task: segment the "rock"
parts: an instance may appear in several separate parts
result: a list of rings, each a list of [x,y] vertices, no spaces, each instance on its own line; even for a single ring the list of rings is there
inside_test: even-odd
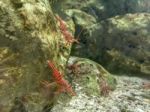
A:
[[[84,26],[85,27],[90,26],[96,23],[96,20],[93,16],[89,15],[86,13],[80,10],[76,9],[70,9],[66,11],[66,14],[71,17],[73,18],[75,26],[76,25]]]
[[[150,74],[149,63],[149,56],[150,54],[148,49],[150,49],[149,44],[149,32],[148,34],[149,28],[148,26],[149,22],[149,17],[150,7],[149,0],[138,0],[134,1],[128,0],[108,1],[100,0],[89,0],[83,1],[79,0],[73,1],[66,0],[66,1],[61,2],[61,9],[57,10],[57,12],[65,13],[66,14],[73,19],[76,28],[75,37],[77,38],[79,37],[80,44],[75,44],[72,50],[72,54],[81,57],[86,57],[91,59],[97,61],[103,65],[109,70],[114,73],[118,73],[122,72],[137,74]],[[54,5],[54,10],[60,3]]]
[[[68,98],[66,96],[60,97],[58,102],[54,107],[52,110],[52,112],[59,112],[59,110],[66,112],[73,111],[71,112],[80,111],[78,110],[83,111],[90,110],[94,109],[96,112],[96,104],[94,107],[94,104],[98,102],[98,101],[94,99],[98,99],[98,97],[100,97],[104,95],[108,95],[111,91],[115,89],[116,85],[116,79],[100,65],[95,62],[88,59],[81,58],[75,57],[70,57],[69,61],[68,62],[68,70],[66,71],[71,84],[75,85],[74,89],[76,93],[76,96],[72,97],[72,99],[68,100]],[[105,92],[109,92],[108,93],[102,94],[103,89],[101,85],[101,84],[103,81],[107,83],[107,87],[104,89],[109,89],[109,90]],[[67,110],[70,109],[72,110]]]
[[[72,55],[80,56],[89,58],[97,61],[103,65],[109,70],[114,73],[118,73],[123,72],[130,74],[130,73],[137,74],[150,74],[150,50],[149,52],[150,47],[149,28],[150,14],[148,13],[139,13],[135,14],[127,14],[123,16],[117,16],[93,25],[88,28],[87,27],[86,34],[82,36],[81,43],[80,45],[76,45],[73,50]]]
[[[68,65],[70,71],[71,69],[71,73],[68,74],[68,78],[69,76],[71,80],[72,78],[72,82],[77,84],[78,85],[83,89],[79,90],[86,93],[85,94],[91,95],[95,95],[99,96],[100,95],[101,87],[100,85],[102,81],[106,81],[106,84],[107,82],[109,87],[110,85],[111,90],[113,90],[115,89],[116,81],[110,73],[105,70],[102,66],[95,62],[87,59],[75,57],[71,57],[69,60]]]
[[[0,63],[0,111],[5,112],[27,112],[25,111],[34,112],[41,111],[54,100],[46,97],[45,97],[42,91],[43,89],[40,82],[43,80],[50,80],[51,75],[47,66],[47,60],[53,60],[59,70],[63,73],[67,61],[70,53],[71,45],[67,46],[64,38],[59,29],[59,25],[55,18],[48,0],[17,0],[1,0],[0,3]]]
[[[134,1],[128,0],[120,0],[114,1],[108,0],[110,1],[100,0],[78,0],[74,1],[66,0],[61,3],[61,5],[62,13],[65,10],[76,9],[80,10],[92,16],[98,20],[99,21],[112,17],[118,15],[123,15],[128,13],[147,12],[149,13],[150,11],[150,5],[149,0],[138,0]],[[59,3],[60,2],[56,3],[55,8],[58,7]]]

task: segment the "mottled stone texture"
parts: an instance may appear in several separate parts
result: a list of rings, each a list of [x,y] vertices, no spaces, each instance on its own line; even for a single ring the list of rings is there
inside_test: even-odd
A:
[[[52,107],[54,102],[58,99],[54,91],[56,91],[55,85],[50,88],[45,88],[45,86],[41,84],[41,81],[46,80],[50,82],[54,82],[51,76],[51,73],[47,65],[47,60],[53,61],[56,67],[60,72],[66,76],[65,78],[72,82],[65,74],[66,64],[69,58],[71,50],[72,45],[67,43],[59,28],[60,26],[59,22],[55,18],[57,14],[52,12],[51,6],[53,6],[53,11],[57,7],[55,7],[55,2],[59,3],[60,5],[64,2],[59,2],[59,0],[1,0],[0,3],[0,112],[49,112]],[[85,71],[91,66],[94,68],[87,75],[83,75],[82,80],[72,76],[73,80],[77,79],[79,84],[84,87],[84,91],[88,94],[95,95],[99,95],[100,93],[99,83],[97,83],[97,72],[94,71],[98,69],[99,79],[103,80],[102,76],[109,85],[116,85],[115,80],[104,68],[97,64],[86,59],[82,59],[83,67],[80,68],[80,72]],[[89,15],[83,12],[78,10],[74,10],[74,13],[68,12],[68,15],[77,14],[77,18],[76,16],[72,21],[70,17],[68,20],[65,17],[69,34],[74,32],[74,25],[73,21],[80,24],[82,22],[82,18],[79,19],[78,16],[88,17],[84,23],[86,25],[87,20],[91,20],[90,24],[96,23],[96,19]],[[62,94],[63,99],[67,98],[63,96],[67,95]],[[68,100],[71,98],[67,96]]]
[[[57,66],[58,69],[63,72],[66,62],[69,56],[71,46],[67,46],[63,37],[59,30],[59,26],[51,9],[50,4],[48,0],[1,0],[0,3],[0,106],[1,112],[7,112],[11,110],[11,112],[38,112],[43,110],[43,109],[51,99],[45,99],[41,91],[40,81],[45,80],[50,80],[50,73],[48,69],[46,61],[49,59],[53,61]]]
[[[86,56],[99,62],[105,66],[109,70],[115,73],[121,72],[122,73],[132,73],[136,75],[137,74],[150,74],[150,68],[149,70],[150,60],[150,32],[149,34],[150,28],[150,14],[148,13],[137,13],[135,14],[127,14],[123,16],[118,16],[102,21],[101,22],[88,27],[82,27],[86,30],[81,39],[82,44],[78,45],[75,46],[73,52],[74,55],[86,57]]]
[[[113,73],[125,73],[137,75],[138,74],[150,74],[150,35],[149,30],[150,32],[150,4],[149,0],[119,0],[115,1],[109,0],[88,0],[84,1],[78,0],[72,2],[68,0],[63,4],[62,8],[66,14],[73,19],[75,25],[76,30],[75,34],[77,38],[79,37],[80,44],[75,44],[72,50],[72,55],[83,57],[87,57],[100,63],[101,64]]]
[[[77,9],[82,11],[94,17],[99,21],[118,15],[123,15],[128,13],[147,12],[149,13],[150,11],[150,4],[149,0],[114,0],[116,1],[110,0],[77,0],[73,1],[69,0],[63,0],[63,3],[60,4],[63,4],[61,9],[65,10],[72,9]],[[57,8],[57,4],[56,2],[56,6]]]
[[[97,63],[91,60],[85,58],[71,57],[70,56],[68,63],[68,67],[67,72],[68,76],[76,86],[78,86],[79,87],[75,88],[76,90],[85,94],[88,96],[99,96],[108,95],[110,91],[114,90],[116,86],[116,80],[107,70]],[[108,93],[104,94],[103,95],[104,90],[102,90],[102,83],[104,84],[105,82],[106,86],[106,90],[107,89],[109,88]]]
[[[73,57],[71,56],[68,61],[67,69],[66,73],[68,77],[68,79],[73,86],[75,93],[76,91],[76,96],[75,96],[71,99],[67,96],[63,95],[59,97],[59,103],[58,103],[53,107],[52,112],[58,112],[61,110],[64,112],[69,111],[67,112],[72,112],[72,110],[67,110],[67,107],[72,108],[72,105],[77,105],[75,104],[79,105],[73,108],[74,111],[86,111],[90,112],[90,109],[85,107],[87,103],[89,103],[93,106],[90,101],[85,101],[86,98],[91,99],[92,101],[101,97],[110,95],[114,89],[116,89],[117,80],[110,74],[107,70],[97,63],[91,60],[85,58]],[[87,109],[86,110],[78,109],[78,107],[85,108]],[[81,102],[81,104],[78,104],[78,102]],[[85,106],[84,104],[85,102]]]

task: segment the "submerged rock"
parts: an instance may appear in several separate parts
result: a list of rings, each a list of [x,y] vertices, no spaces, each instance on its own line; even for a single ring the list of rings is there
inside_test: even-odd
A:
[[[140,12],[138,13],[146,12],[150,13],[150,4],[149,0],[117,0],[117,3],[116,1],[108,0],[78,0],[74,1],[68,0],[63,0],[65,1],[61,1],[61,8],[59,10],[61,9],[63,13],[64,10],[77,9],[82,11],[92,16],[99,21],[112,17],[116,16],[117,15],[122,15],[130,13],[135,13]],[[54,9],[59,9],[56,7],[60,6],[60,1],[58,2],[56,2],[55,6],[54,4]]]
[[[68,37],[67,33],[71,35],[70,31],[74,32],[74,23],[77,29],[76,32],[76,36],[81,33],[80,44],[76,45],[74,48],[73,54],[80,56],[85,56],[97,61],[106,66],[109,70],[116,71],[120,70],[121,71],[149,74],[150,73],[149,64],[150,59],[149,33],[149,27],[150,15],[146,13],[136,14],[128,14],[124,16],[117,16],[98,23],[96,21],[112,16],[113,14],[104,15],[107,11],[103,5],[103,1],[89,0],[85,3],[81,0],[71,1],[63,7],[63,4],[68,2],[53,0],[1,0],[0,3],[0,111],[3,112],[50,112],[48,111],[60,112],[60,110],[64,112],[77,112],[77,110],[81,111],[98,112],[99,108],[99,102],[98,98],[102,98],[101,95],[109,95],[109,93],[116,88],[116,79],[100,65],[90,60],[82,58],[72,57],[69,60],[68,64],[67,75],[64,75],[72,85],[77,95],[70,99],[69,95],[65,94],[58,95],[54,93],[56,90],[55,86],[51,88],[44,88],[41,84],[41,80],[49,80],[53,82],[51,75],[47,66],[47,60],[53,61],[57,69],[63,74],[71,51],[71,43],[67,44],[65,39],[60,30],[60,22],[57,21],[51,8],[51,4],[55,10],[55,4],[58,8],[57,2],[61,5],[61,8],[68,8],[64,12],[73,19],[68,22],[67,28],[61,27],[65,29],[69,28],[69,31],[63,31]],[[53,106],[57,99],[58,99],[57,105]],[[73,109],[65,111],[66,107]],[[118,110],[118,108],[114,107],[114,110]],[[80,8],[80,10],[71,8]],[[102,18],[98,16],[103,15]],[[61,103],[62,100],[65,103]],[[145,96],[148,97],[147,93]],[[137,110],[140,111],[139,107]],[[113,8],[110,7],[109,10]]]
[[[72,54],[81,57],[86,57],[97,61],[106,67],[113,72],[118,72],[116,73],[122,72],[138,74],[150,74],[149,66],[150,62],[149,56],[150,54],[148,49],[150,49],[149,42],[149,20],[150,4],[149,0],[119,0],[115,1],[107,0],[109,1],[101,0],[87,0],[83,1],[79,0],[73,1],[67,0],[62,2],[61,3],[61,9],[56,11],[59,12],[64,13],[73,19],[76,28],[75,37],[79,37],[80,44],[75,45],[72,50]],[[54,10],[58,6],[57,1],[54,5]]]
[[[103,91],[101,87],[103,82],[105,82],[107,87],[106,88],[106,89],[110,89],[108,92],[115,89],[116,81],[111,74],[100,65],[97,63],[88,59],[81,58],[75,57],[70,57],[69,61],[68,62],[68,76],[72,82],[76,84],[82,88],[83,89],[79,90],[90,96],[91,95],[100,96],[98,95],[103,95],[102,92]],[[107,93],[106,94],[107,96]]]
[[[100,65],[95,62],[88,59],[81,58],[75,57],[71,57],[68,62],[68,67],[67,72],[68,78],[73,85],[75,85],[74,87],[75,93],[76,91],[76,96],[72,97],[72,99],[67,99],[69,98],[64,96],[59,98],[59,100],[52,110],[52,112],[58,112],[61,110],[64,112],[68,111],[75,112],[75,110],[78,111],[86,108],[86,103],[90,106],[89,109],[90,108],[89,110],[93,108],[95,99],[99,98],[97,97],[108,96],[116,87],[116,79]],[[64,109],[69,107],[69,106],[73,109],[69,110],[66,110]],[[74,108],[71,107],[76,105],[77,106],[77,110],[75,106]],[[87,102],[90,101],[92,102]],[[86,109],[88,110],[88,108]]]
[[[93,24],[93,26],[86,27],[85,29],[87,29],[85,35],[82,35],[81,40],[81,44],[74,47],[72,54],[77,56],[88,57],[99,62],[103,65],[109,70],[116,73],[121,72],[131,73],[138,74],[150,74],[150,50],[149,52],[150,46],[150,32],[149,34],[150,26],[149,28],[150,20],[150,14],[148,13],[138,13],[136,14],[127,14],[122,16],[118,16],[108,19],[97,24]]]
[[[76,26],[80,25],[86,27],[87,27],[96,23],[96,20],[93,16],[89,15],[86,13],[80,10],[76,9],[69,9],[71,10],[67,10],[65,13],[69,16],[73,18],[74,22],[74,23]]]
[[[53,101],[53,97],[51,98],[46,98],[42,92],[42,87],[40,82],[43,80],[50,80],[50,74],[49,70],[47,66],[47,60],[53,60],[59,70],[63,73],[67,59],[68,59],[70,52],[71,45],[67,45],[65,40],[59,29],[59,25],[55,18],[55,16],[52,11],[50,4],[48,0],[1,0],[0,3],[0,63],[0,112],[27,112],[25,111],[33,112],[42,111],[49,103]]]

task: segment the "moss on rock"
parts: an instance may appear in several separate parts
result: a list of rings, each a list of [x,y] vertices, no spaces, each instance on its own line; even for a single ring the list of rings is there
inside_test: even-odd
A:
[[[26,110],[32,112],[42,111],[49,103],[53,101],[53,96],[51,99],[44,96],[42,91],[43,87],[42,87],[40,82],[43,80],[51,80],[51,74],[47,65],[47,60],[53,60],[59,70],[63,73],[64,71],[67,60],[68,60],[71,48],[71,45],[67,46],[64,38],[59,29],[59,25],[51,9],[50,4],[48,0],[17,0],[1,0],[0,3],[0,63],[0,103],[0,107],[3,112],[9,112],[11,109],[11,112],[22,111],[22,112]]]
[[[68,72],[70,76],[67,76],[72,78],[72,82],[75,83],[81,87],[81,90],[79,91],[86,92],[84,93],[90,96],[90,95],[93,96],[91,95],[99,96],[101,92],[101,83],[102,81],[106,82],[111,89],[112,90],[114,90],[116,86],[116,81],[114,77],[106,70],[100,65],[97,63],[88,59],[75,57],[71,57],[69,61],[69,65],[67,66],[72,66],[74,67],[69,67]],[[77,88],[76,88],[77,90],[79,89]]]

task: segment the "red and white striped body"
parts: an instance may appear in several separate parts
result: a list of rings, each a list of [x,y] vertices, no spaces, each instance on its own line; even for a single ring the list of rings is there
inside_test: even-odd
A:
[[[60,91],[66,91],[70,93],[74,96],[75,95],[74,91],[73,91],[71,86],[68,82],[68,81],[64,79],[61,73],[55,68],[54,64],[50,61],[48,61],[49,68],[50,67],[53,71],[53,76],[55,81],[60,87]]]

